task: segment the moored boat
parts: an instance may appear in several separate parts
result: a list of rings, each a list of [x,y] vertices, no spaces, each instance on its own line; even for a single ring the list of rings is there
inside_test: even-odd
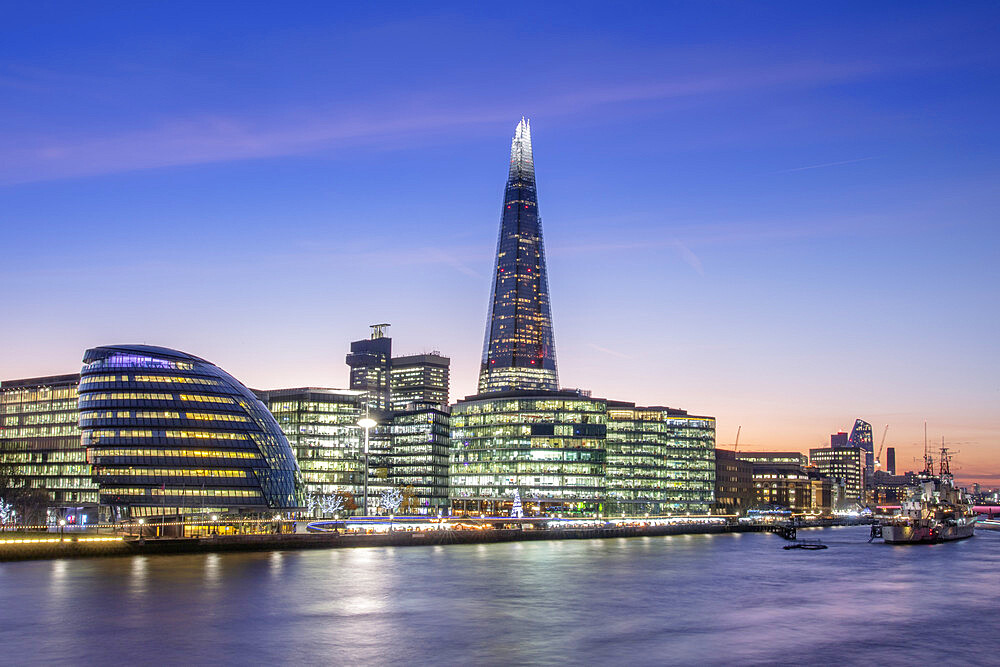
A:
[[[887,544],[937,543],[973,537],[976,518],[970,501],[962,491],[954,486],[954,481],[950,471],[950,456],[947,448],[942,446],[939,475],[933,474],[933,464],[929,456],[925,456],[926,465],[918,485],[912,488],[910,498],[902,502],[898,512],[882,522],[881,535]]]

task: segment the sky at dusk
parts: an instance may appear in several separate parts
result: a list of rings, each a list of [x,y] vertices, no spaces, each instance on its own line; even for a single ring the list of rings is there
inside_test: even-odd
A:
[[[213,361],[252,387],[347,386],[347,347],[375,322],[388,322],[397,354],[439,350],[452,359],[452,400],[475,392],[511,136],[521,115],[530,117],[561,383],[599,396],[717,416],[719,445],[731,443],[741,425],[740,449],[808,450],[863,417],[896,448],[898,469],[919,468],[925,419],[932,441],[955,447],[958,480],[1000,485],[1000,6],[995,3],[396,3],[7,3],[0,24],[0,379],[77,372],[85,348],[112,343],[147,343],[177,348]]]

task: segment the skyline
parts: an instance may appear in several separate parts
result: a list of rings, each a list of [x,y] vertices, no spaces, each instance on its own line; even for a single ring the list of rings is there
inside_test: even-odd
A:
[[[587,4],[569,17],[554,7],[524,10],[516,57],[532,64],[510,72],[504,10],[455,6],[425,16],[401,4],[390,21],[373,11],[311,8],[292,16],[205,8],[200,33],[162,5],[126,10],[14,9],[17,32],[0,41],[0,105],[0,217],[4,279],[0,379],[78,372],[84,349],[129,342],[163,345],[211,359],[250,387],[347,386],[346,350],[374,322],[388,322],[399,353],[439,350],[452,359],[453,400],[475,392],[509,129],[522,114],[532,118],[563,386],[590,389],[597,396],[676,407],[718,418],[718,446],[729,445],[742,425],[741,449],[809,450],[863,417],[896,448],[899,470],[923,450],[923,420],[928,419],[932,446],[943,436],[958,450],[957,478],[1000,483],[998,268],[996,86],[998,57],[991,45],[1000,11],[983,3],[950,8],[918,3],[900,20],[895,9],[726,5],[727,12],[673,4],[618,12]],[[497,91],[517,84],[518,95],[497,100]]]

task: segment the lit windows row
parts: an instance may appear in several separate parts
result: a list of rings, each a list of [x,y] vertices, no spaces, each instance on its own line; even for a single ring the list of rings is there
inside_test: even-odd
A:
[[[85,369],[92,370],[107,368],[132,368],[186,370],[193,370],[194,364],[189,362],[170,360],[132,353],[115,353],[104,359],[99,359],[85,365]]]
[[[224,413],[219,414],[213,413],[184,413],[169,411],[82,411],[79,418],[83,420],[108,419],[183,419],[202,421],[217,421],[246,423],[252,420],[248,417],[243,415]]]
[[[77,390],[76,386],[54,388],[46,387],[26,389],[3,389],[1,394],[3,403],[19,403],[39,401],[47,401],[61,399],[69,399],[77,397]]]
[[[136,375],[133,381],[140,382],[147,382],[185,384],[196,384],[212,386],[220,386],[224,384],[219,380],[197,377],[165,376],[152,376]]]
[[[12,428],[5,427],[0,430],[0,436],[4,439],[19,437],[39,437],[62,436],[74,436],[79,435],[80,431],[74,423],[69,425],[49,426],[37,426],[16,428]]]
[[[162,457],[185,458],[213,458],[236,459],[259,459],[259,455],[255,452],[219,450],[166,449],[100,448],[93,448],[88,450],[94,458],[113,457]]]
[[[163,436],[156,437],[195,439],[230,440],[245,440],[249,439],[247,434],[243,433],[214,432],[210,431],[166,430]],[[88,432],[92,442],[99,438],[154,438],[154,431],[139,429],[96,429]]]
[[[94,475],[99,476],[143,476],[172,477],[179,476],[204,477],[247,478],[247,470],[207,469],[175,468],[147,468],[125,467],[103,467],[95,468]]]
[[[101,489],[102,495],[158,496],[213,497],[248,498],[260,498],[260,491],[240,489],[174,489],[170,488],[166,489],[155,487],[125,487],[121,488],[111,487]]]
[[[174,395],[167,393],[143,392],[89,392],[81,395],[81,402],[111,400],[125,401],[148,400],[175,401]],[[237,403],[234,399],[224,396],[178,394],[179,401],[215,403],[231,405]]]

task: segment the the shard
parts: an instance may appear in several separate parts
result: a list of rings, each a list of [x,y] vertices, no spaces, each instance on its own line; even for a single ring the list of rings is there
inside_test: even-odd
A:
[[[558,379],[549,293],[540,218],[538,208],[529,122],[523,117],[516,128],[511,148],[510,166],[504,197],[491,296],[478,389],[480,394],[516,390],[558,390]]]

